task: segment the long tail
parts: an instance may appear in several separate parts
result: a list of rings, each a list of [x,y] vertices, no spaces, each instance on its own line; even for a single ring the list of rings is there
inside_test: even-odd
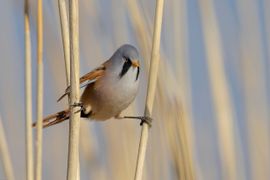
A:
[[[70,115],[70,113],[69,109],[67,109],[62,111],[61,111],[54,114],[48,116],[44,118],[42,124],[43,122],[43,128],[44,128],[60,123],[68,119],[69,119]],[[32,124],[32,127],[36,127],[37,123],[36,122]]]

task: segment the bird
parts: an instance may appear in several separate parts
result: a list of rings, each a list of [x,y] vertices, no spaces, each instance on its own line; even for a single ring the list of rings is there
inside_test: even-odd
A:
[[[151,126],[152,118],[145,116],[121,116],[121,112],[127,108],[134,100],[138,92],[140,75],[140,55],[137,49],[133,46],[129,44],[124,44],[118,48],[108,60],[92,71],[84,75],[80,79],[80,88],[85,88],[81,95],[79,103],[72,105],[75,106],[80,106],[79,114],[80,112],[80,117],[98,121],[104,121],[112,118],[119,119],[124,119],[129,118],[142,120],[140,124],[146,123]],[[62,122],[69,119],[70,115],[70,109],[66,109],[50,115],[49,115],[43,119],[43,128],[48,127]],[[67,86],[65,93],[56,101],[58,102],[68,95],[70,92],[70,86]],[[36,122],[31,125],[36,128]]]

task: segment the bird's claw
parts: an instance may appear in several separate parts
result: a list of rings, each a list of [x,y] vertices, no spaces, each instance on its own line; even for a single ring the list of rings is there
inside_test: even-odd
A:
[[[75,103],[70,106],[73,107],[81,107],[82,109],[83,105],[82,102],[75,102]]]
[[[139,119],[141,120],[140,124],[142,127],[143,123],[144,123],[148,124],[150,128],[152,125],[152,118],[148,116],[124,116],[124,118]]]
[[[140,125],[142,126],[144,122],[145,123],[148,124],[150,128],[151,126],[152,128],[152,123],[153,119],[151,117],[147,116],[143,116],[138,118],[141,119]]]
[[[79,110],[74,113],[76,113],[80,112],[84,110],[83,103],[82,102],[79,102],[72,104],[71,107],[80,107],[80,109]]]

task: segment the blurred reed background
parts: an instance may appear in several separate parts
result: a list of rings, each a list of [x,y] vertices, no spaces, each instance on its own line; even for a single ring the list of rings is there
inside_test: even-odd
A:
[[[270,84],[270,0],[231,0],[227,1],[199,0],[165,0],[162,33],[160,66],[153,114],[154,122],[150,130],[143,178],[156,180],[175,179],[187,180],[198,179],[209,180],[230,179],[265,180],[270,179],[270,126],[269,122]],[[132,106],[126,110],[125,114],[142,115],[145,102],[155,7],[155,0],[144,1],[120,0],[80,0],[80,75],[85,74],[106,60],[121,44],[128,43],[136,46],[144,59],[139,94]],[[25,164],[25,133],[24,42],[24,1],[10,0],[1,0],[0,13],[0,22],[1,26],[0,41],[1,64],[0,69],[0,115],[4,130],[0,132],[0,163],[0,180],[5,179],[7,173],[12,180],[14,171],[14,179],[23,179],[26,173]],[[80,134],[80,163],[81,179],[116,180],[124,180],[133,179],[141,127],[136,120],[112,120],[100,123],[82,120]],[[56,100],[66,87],[65,67],[58,7],[58,1],[43,1],[44,59],[44,116],[67,107],[67,102],[56,103]],[[43,156],[42,161],[43,179],[66,179],[68,139],[68,122],[63,123],[43,130]],[[32,67],[33,117],[36,117],[36,86],[37,74],[36,70],[37,44],[37,1],[29,0],[32,55]],[[8,150],[5,144],[2,132],[5,133]],[[9,162],[9,154],[13,168]],[[7,167],[2,163],[7,161]]]

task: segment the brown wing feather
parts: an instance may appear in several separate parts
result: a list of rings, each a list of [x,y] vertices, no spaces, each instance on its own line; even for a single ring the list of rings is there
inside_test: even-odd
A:
[[[97,79],[103,75],[104,73],[105,67],[103,66],[104,67],[100,67],[96,69],[95,70],[90,72],[86,74],[80,78],[80,84],[81,84],[86,81],[89,81]]]
[[[107,60],[106,62],[101,65],[101,66],[90,72],[86,74],[80,78],[80,84],[81,84],[87,81],[92,81],[94,82],[99,78],[104,75],[105,69],[106,69],[106,65],[108,62]],[[69,85],[66,89],[65,93],[56,101],[58,102],[62,99],[67,95],[70,93],[70,87]]]

